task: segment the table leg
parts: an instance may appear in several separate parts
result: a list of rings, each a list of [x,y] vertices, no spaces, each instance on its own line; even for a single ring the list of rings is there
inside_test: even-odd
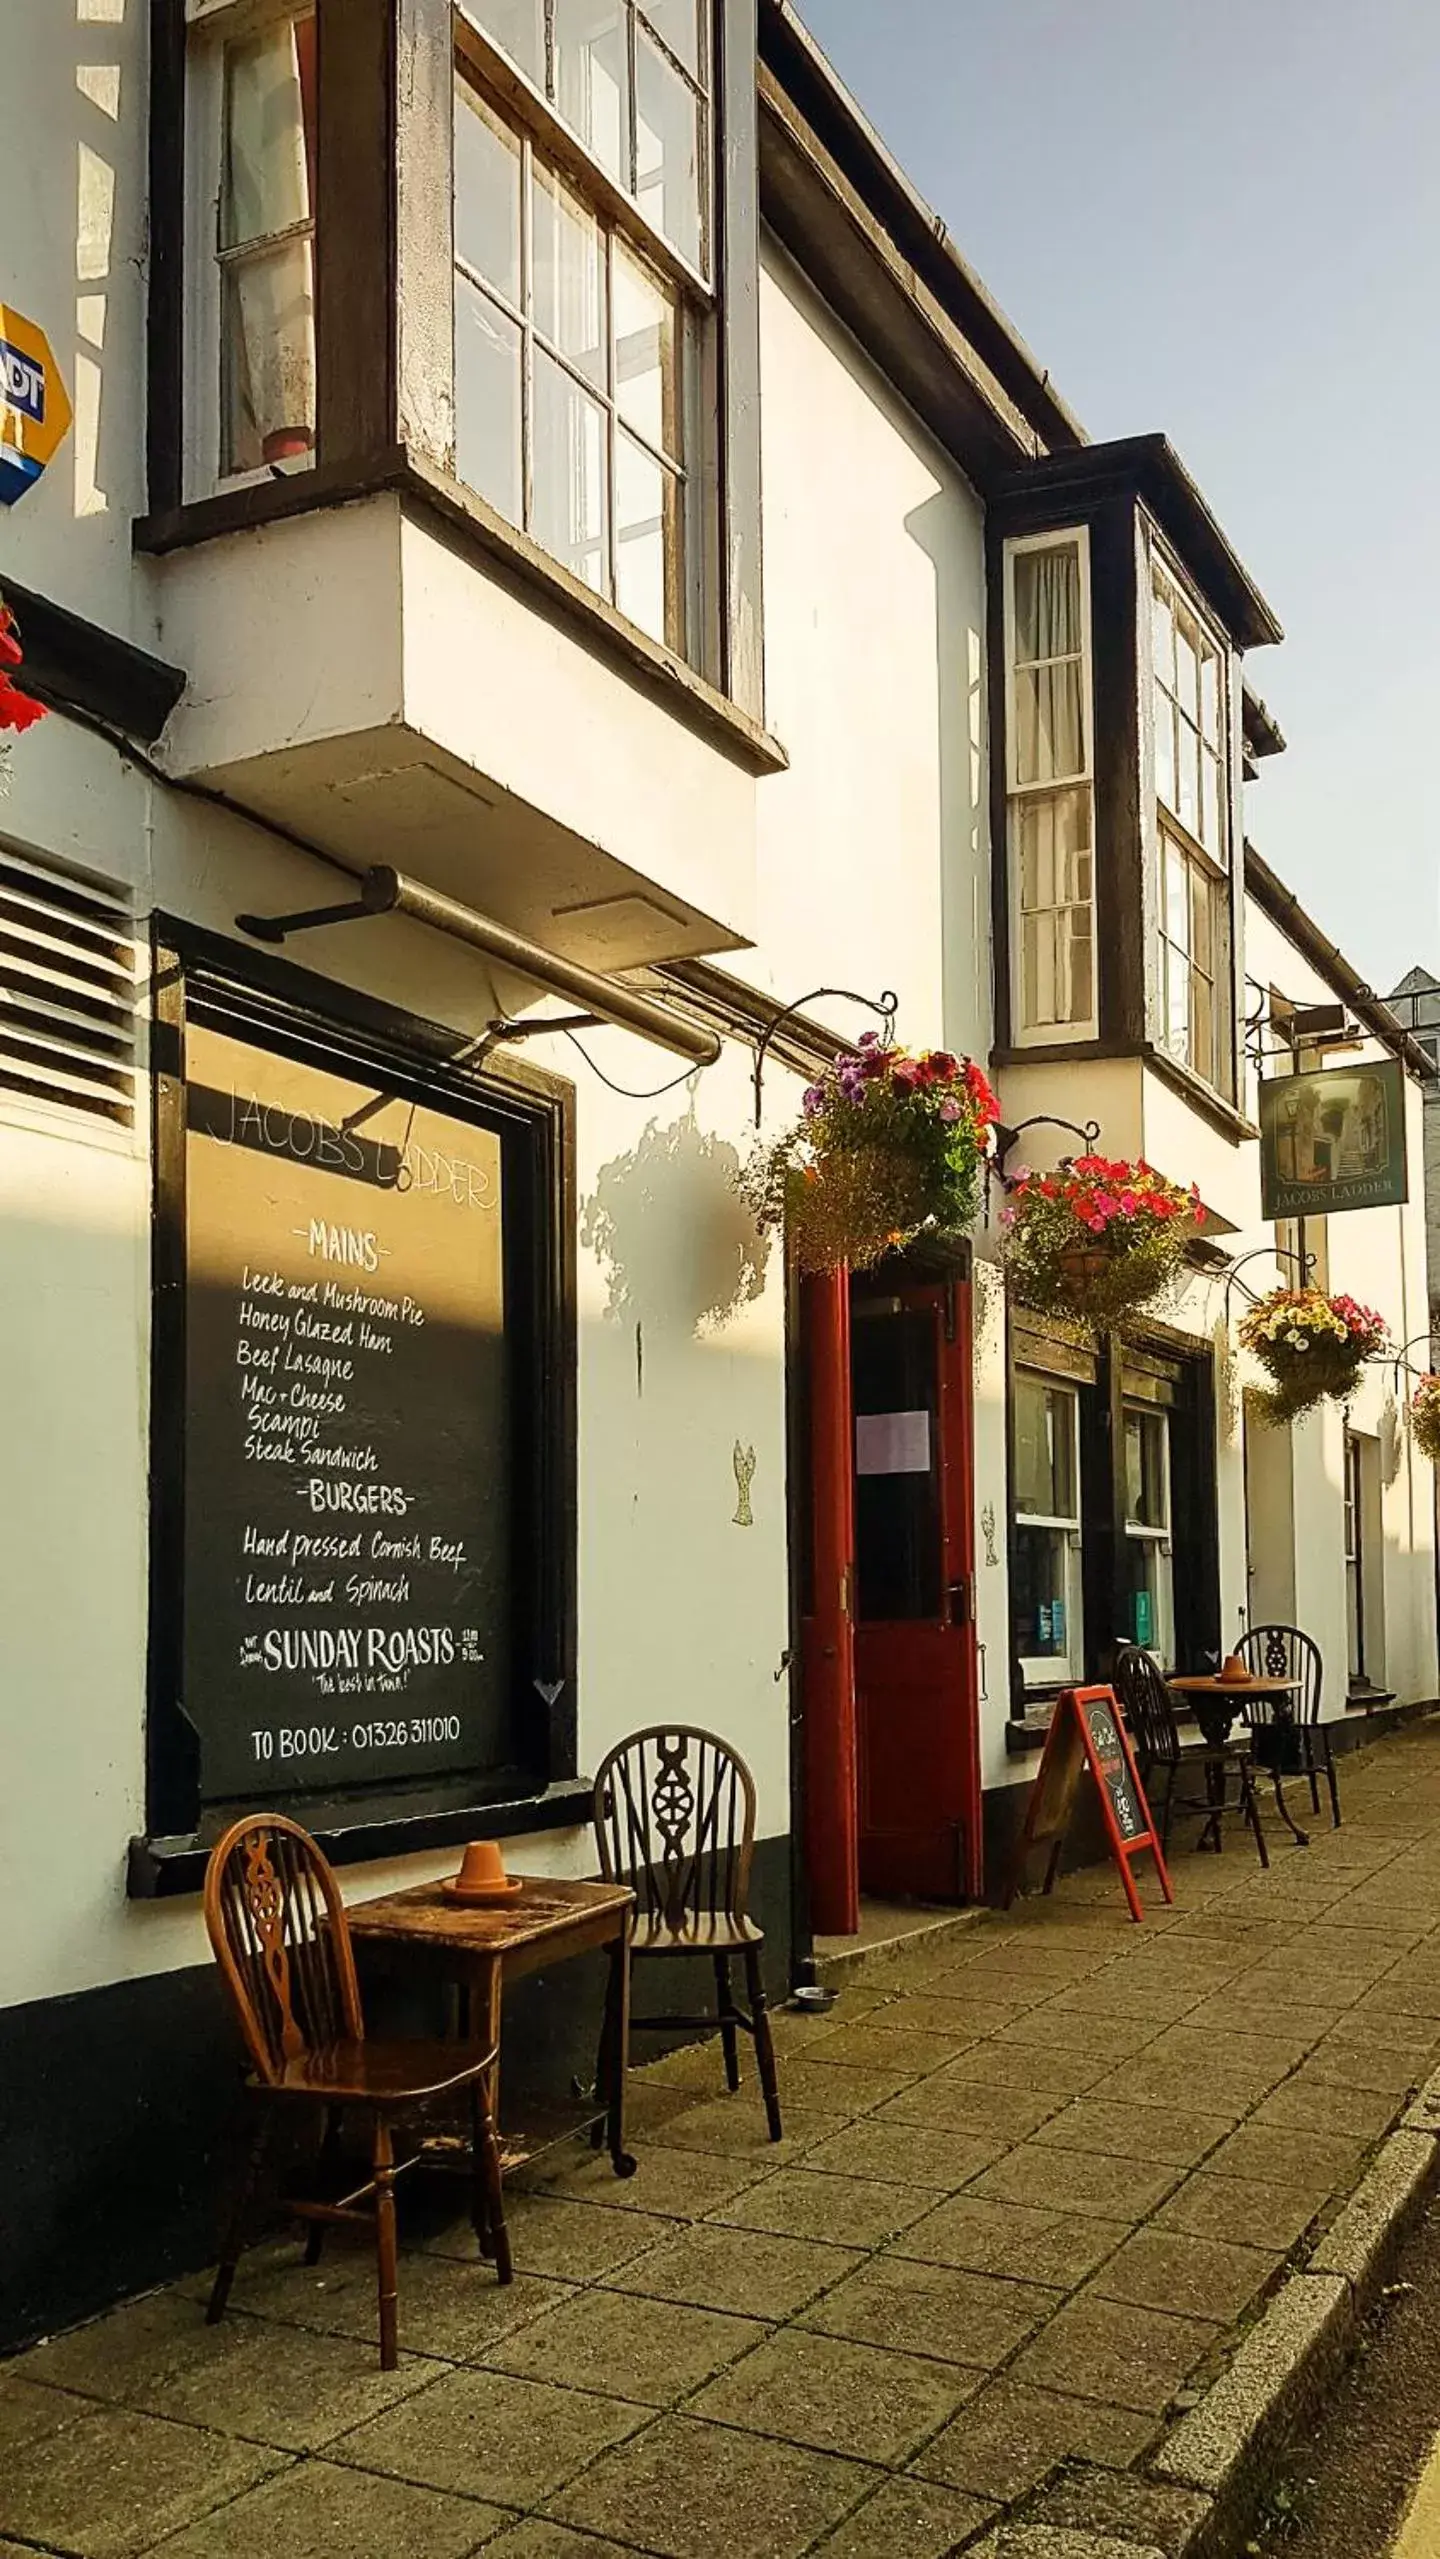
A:
[[[629,2049],[631,1953],[628,1921],[623,1934],[611,1944],[607,1985],[605,2047],[609,2062],[609,2085],[607,2091],[607,2141],[614,2173],[621,2178],[634,2175],[638,2162],[625,2148],[625,2107]]]
[[[496,2254],[494,2236],[487,2216],[482,2209],[482,2184],[478,2152],[480,2141],[479,2106],[487,2108],[498,2139],[499,2057],[501,2026],[501,1964],[497,1957],[481,1957],[467,1974],[462,1995],[464,2029],[468,2038],[496,2056],[479,2086],[477,2107],[472,2118],[472,2138],[477,2154],[473,2160],[472,2219],[481,2253],[491,2258]]]

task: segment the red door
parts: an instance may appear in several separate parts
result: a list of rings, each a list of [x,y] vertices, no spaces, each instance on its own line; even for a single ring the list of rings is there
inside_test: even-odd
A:
[[[852,1291],[850,1366],[854,1423],[855,1657],[860,1885],[866,1892],[944,1900],[979,1897],[983,1887],[973,1535],[971,1290],[968,1280],[949,1279],[881,1291],[860,1285]]]
[[[809,1542],[802,1607],[802,1679],[807,1852],[812,1928],[819,1934],[853,1934],[859,1926],[859,1889],[854,1642],[852,1611],[854,1544],[848,1275],[842,1271],[805,1281],[802,1290],[802,1354],[804,1362],[809,1474]]]

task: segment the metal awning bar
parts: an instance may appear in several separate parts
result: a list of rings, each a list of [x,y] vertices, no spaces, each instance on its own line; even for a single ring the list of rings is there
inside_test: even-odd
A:
[[[627,985],[553,953],[527,937],[388,866],[374,866],[361,878],[359,901],[271,919],[247,915],[236,918],[243,929],[270,943],[283,942],[290,933],[380,914],[398,914],[426,924],[483,952],[490,959],[579,1004],[598,1021],[628,1029],[703,1068],[717,1062],[723,1049],[720,1036]],[[542,1020],[534,1025],[537,1034],[546,1028]]]

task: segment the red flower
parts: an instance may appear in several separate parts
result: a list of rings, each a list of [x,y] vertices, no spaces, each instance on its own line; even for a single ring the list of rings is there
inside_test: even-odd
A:
[[[20,667],[22,656],[13,615],[8,607],[0,601],[0,728],[22,732],[46,715],[46,707],[14,686],[10,670]]]
[[[46,707],[14,687],[7,676],[0,675],[0,730],[8,729],[21,733],[46,715]]]

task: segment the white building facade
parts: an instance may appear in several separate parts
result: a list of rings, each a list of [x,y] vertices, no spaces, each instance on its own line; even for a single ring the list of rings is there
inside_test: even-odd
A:
[[[490,1834],[521,1872],[592,1872],[587,1780],[623,1733],[671,1721],[721,1732],[753,1769],[772,1997],[867,1890],[975,1897],[999,1882],[1051,1697],[1133,1634],[1193,1666],[1267,1610],[1318,1635],[1335,1719],[1435,1696],[1434,1499],[1388,1378],[1256,1456],[1223,1269],[1201,1271],[1153,1339],[1081,1351],[1006,1307],[994,1225],[862,1281],[799,1285],[735,1187],[757,1134],[783,1130],[810,1075],[894,993],[898,1035],[993,1065],[1007,1123],[1054,1114],[1202,1189],[1229,1258],[1264,1244],[1244,1030],[1256,985],[1291,1009],[1345,993],[1244,875],[1245,652],[1279,631],[1167,446],[1092,446],[781,5],[635,0],[574,47],[518,0],[173,0],[63,19],[32,4],[5,171],[3,298],[48,332],[76,407],[70,441],[0,528],[0,578],[49,718],[15,745],[0,815],[0,1270],[6,1671],[0,2037],[10,2086],[0,2345],[207,2256],[231,2121],[234,2061],[198,1914],[206,1847],[239,1808],[275,1803],[321,1835],[355,1898],[453,1871],[460,1842]],[[1413,1205],[1334,1219],[1328,1276],[1383,1309],[1398,1344],[1425,1322],[1419,1185]],[[513,2019],[514,2087],[569,2080],[595,2025],[581,1991]],[[925,1469],[855,1478],[855,1424],[897,1404],[930,1415]],[[1024,750],[1019,698],[1042,660],[1079,712]],[[1165,696],[1193,762],[1184,806],[1156,738]],[[1130,1518],[1130,1445],[1165,1485],[1155,1517]],[[1034,1509],[1035,1434],[1071,1451]],[[1203,633],[1188,726],[1175,632]],[[1055,1161],[1074,1141],[1044,1127],[1009,1160]]]

